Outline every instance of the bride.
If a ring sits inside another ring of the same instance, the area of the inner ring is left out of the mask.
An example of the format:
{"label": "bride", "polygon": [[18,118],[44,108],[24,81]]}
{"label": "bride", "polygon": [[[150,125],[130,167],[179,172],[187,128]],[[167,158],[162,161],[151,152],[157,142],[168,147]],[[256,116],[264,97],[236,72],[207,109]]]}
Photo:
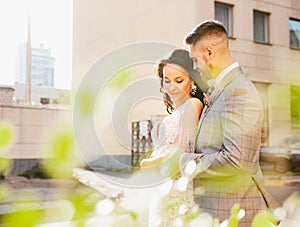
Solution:
{"label": "bride", "polygon": [[[195,141],[198,123],[203,106],[203,93],[199,86],[194,82],[199,80],[200,76],[198,72],[193,69],[193,63],[189,56],[189,52],[182,49],[178,49],[173,51],[169,58],[161,60],[156,67],[156,75],[161,79],[161,91],[164,96],[164,102],[169,115],[160,122],[154,125],[151,134],[154,148],[150,158],[141,160],[141,168],[146,168],[155,166],[165,162],[169,159],[174,151],[187,152],[194,152],[195,148]],[[181,217],[182,212],[182,208],[187,210],[195,205],[193,195],[193,190],[192,181],[186,182],[186,187],[183,191],[178,187],[181,179],[182,179],[178,169],[176,173],[171,175],[170,179],[166,181],[163,185],[170,189],[164,196],[156,194],[150,206],[149,219],[149,226],[174,226],[177,219]],[[177,165],[171,162],[170,165]],[[180,206],[184,203],[184,207]]]}

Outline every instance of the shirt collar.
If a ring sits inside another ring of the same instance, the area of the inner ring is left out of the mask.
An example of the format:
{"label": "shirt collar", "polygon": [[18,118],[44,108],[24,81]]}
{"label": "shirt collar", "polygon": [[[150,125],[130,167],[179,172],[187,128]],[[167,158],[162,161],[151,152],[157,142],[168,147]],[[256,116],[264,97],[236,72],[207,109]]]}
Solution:
{"label": "shirt collar", "polygon": [[238,67],[239,67],[239,63],[237,62],[234,63],[230,65],[226,68],[217,76],[215,80],[218,85],[219,85],[221,81],[228,73],[229,72],[234,69]]}

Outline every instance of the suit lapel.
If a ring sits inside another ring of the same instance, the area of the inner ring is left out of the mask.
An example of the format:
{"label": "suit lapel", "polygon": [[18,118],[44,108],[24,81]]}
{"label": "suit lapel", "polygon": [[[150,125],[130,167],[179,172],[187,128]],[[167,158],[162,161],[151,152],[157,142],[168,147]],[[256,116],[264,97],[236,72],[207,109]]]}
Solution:
{"label": "suit lapel", "polygon": [[240,67],[236,67],[238,68],[235,68],[229,72],[228,73],[224,78],[220,81],[219,86],[222,92],[235,78],[236,78],[240,75],[243,74],[242,69]]}
{"label": "suit lapel", "polygon": [[205,117],[206,117],[208,113],[211,109],[216,100],[217,100],[222,93],[225,88],[236,78],[240,75],[243,74],[241,67],[237,67],[229,72],[228,73],[220,82],[218,88],[214,88],[216,89],[212,92],[212,98],[211,102],[209,106],[204,106],[200,119],[198,125],[197,140],[200,132],[201,126]]}

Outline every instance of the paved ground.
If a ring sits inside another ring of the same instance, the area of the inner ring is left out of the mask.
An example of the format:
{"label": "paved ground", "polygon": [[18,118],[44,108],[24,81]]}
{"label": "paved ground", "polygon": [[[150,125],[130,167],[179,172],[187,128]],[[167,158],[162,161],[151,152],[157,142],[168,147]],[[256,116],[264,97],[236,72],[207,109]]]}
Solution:
{"label": "paved ground", "polygon": [[[76,200],[86,202],[86,204],[82,203],[82,205],[88,207],[91,202],[95,203],[104,197],[101,193],[97,192],[93,189],[75,180],[55,179],[29,179],[17,176],[12,176],[0,181],[0,224],[3,220],[2,218],[12,214],[23,213],[27,211],[43,211],[43,222],[47,223],[51,223],[55,226],[63,226],[56,224],[67,221],[74,215],[74,207],[71,203],[76,204]],[[68,227],[72,225],[64,225]],[[25,222],[23,226],[26,226]]]}
{"label": "paved ground", "polygon": [[74,187],[79,183],[75,180],[55,179],[39,179],[33,178],[35,179],[28,179],[24,177],[16,176],[9,176],[4,179],[0,180],[0,185],[8,185],[12,188],[18,189],[23,188],[52,188],[59,187],[70,188]]}

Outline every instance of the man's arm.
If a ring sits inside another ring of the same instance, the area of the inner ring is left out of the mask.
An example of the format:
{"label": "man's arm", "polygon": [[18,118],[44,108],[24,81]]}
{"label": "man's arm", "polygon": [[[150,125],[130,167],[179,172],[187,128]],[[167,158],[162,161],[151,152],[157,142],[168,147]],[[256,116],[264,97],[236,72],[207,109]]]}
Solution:
{"label": "man's arm", "polygon": [[262,124],[263,114],[263,110],[260,99],[255,89],[237,88],[230,93],[229,97],[225,98],[225,109],[220,113],[221,121],[221,127],[223,139],[221,149],[216,152],[208,154],[201,150],[199,154],[185,154],[181,159],[181,165],[185,164],[192,159],[196,161],[197,167],[194,175],[198,175],[197,177],[229,176],[234,175],[242,171],[251,171],[251,169],[256,167],[259,156],[258,149],[260,145],[260,132]]}

